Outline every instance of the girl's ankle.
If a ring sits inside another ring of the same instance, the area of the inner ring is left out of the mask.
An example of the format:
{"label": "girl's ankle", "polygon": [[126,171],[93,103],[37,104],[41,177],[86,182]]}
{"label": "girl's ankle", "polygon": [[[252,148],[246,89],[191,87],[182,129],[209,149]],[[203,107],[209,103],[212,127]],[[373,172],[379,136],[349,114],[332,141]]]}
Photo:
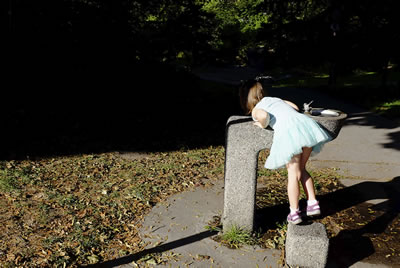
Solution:
{"label": "girl's ankle", "polygon": [[318,204],[318,201],[315,199],[309,199],[311,200],[307,200],[307,205],[310,206],[317,204]]}
{"label": "girl's ankle", "polygon": [[289,206],[290,212],[290,214],[294,214],[299,212],[300,211],[299,208],[292,209],[294,208],[290,207]]}

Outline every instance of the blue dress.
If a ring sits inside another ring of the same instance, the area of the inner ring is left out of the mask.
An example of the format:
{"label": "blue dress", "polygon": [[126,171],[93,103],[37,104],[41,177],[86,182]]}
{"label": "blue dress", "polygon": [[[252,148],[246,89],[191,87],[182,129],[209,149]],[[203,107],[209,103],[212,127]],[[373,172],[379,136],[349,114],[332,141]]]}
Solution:
{"label": "blue dress", "polygon": [[270,152],[265,164],[265,167],[269,169],[275,169],[283,167],[291,160],[293,156],[302,153],[302,147],[312,147],[312,156],[320,152],[324,144],[332,139],[330,135],[320,127],[318,123],[308,116],[298,112],[284,101],[282,99],[273,97],[265,97],[254,107],[268,112],[270,118],[269,125],[274,131],[273,141]]}

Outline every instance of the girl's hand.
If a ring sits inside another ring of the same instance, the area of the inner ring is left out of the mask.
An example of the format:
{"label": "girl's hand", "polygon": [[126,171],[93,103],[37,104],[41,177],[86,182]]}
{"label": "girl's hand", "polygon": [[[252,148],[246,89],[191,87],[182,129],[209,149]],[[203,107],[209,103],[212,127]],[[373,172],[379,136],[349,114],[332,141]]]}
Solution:
{"label": "girl's hand", "polygon": [[259,128],[264,128],[262,124],[261,123],[257,121],[257,122],[252,123],[256,126],[261,127]]}

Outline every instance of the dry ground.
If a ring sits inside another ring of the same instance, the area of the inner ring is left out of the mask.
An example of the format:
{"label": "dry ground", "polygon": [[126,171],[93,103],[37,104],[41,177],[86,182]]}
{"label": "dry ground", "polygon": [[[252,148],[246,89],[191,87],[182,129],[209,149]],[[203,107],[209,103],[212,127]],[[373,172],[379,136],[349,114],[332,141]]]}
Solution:
{"label": "dry ground", "polygon": [[[142,251],[145,245],[138,233],[141,221],[156,203],[161,202],[173,194],[195,187],[208,187],[213,181],[223,179],[224,161],[224,147],[219,146],[200,149],[184,149],[172,152],[119,154],[121,153],[87,154],[35,160],[7,161],[0,161],[0,267],[75,267],[103,262]],[[326,225],[331,242],[331,258],[343,258],[343,265],[359,260],[394,265],[400,262],[400,219],[393,200],[384,207],[379,207],[363,202],[349,202],[353,199],[340,183],[340,176],[332,169],[311,169],[319,196],[324,207],[325,215],[318,220]],[[259,175],[260,188],[257,194],[257,219],[260,224],[258,243],[265,247],[282,248],[284,244],[285,222],[287,206],[285,170],[269,171],[260,168]],[[267,153],[260,153],[260,163],[264,161]]]}

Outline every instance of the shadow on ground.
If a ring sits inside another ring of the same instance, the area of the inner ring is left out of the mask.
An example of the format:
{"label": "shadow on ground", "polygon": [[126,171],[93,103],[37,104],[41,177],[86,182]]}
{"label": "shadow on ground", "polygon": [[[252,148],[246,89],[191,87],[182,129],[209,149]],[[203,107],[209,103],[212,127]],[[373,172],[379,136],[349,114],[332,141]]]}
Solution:
{"label": "shadow on ground", "polygon": [[[330,239],[330,246],[328,260],[329,267],[348,267],[373,255],[376,251],[372,242],[368,236],[373,235],[378,235],[384,233],[395,218],[397,218],[400,212],[400,199],[399,195],[400,189],[400,177],[397,177],[388,182],[364,182],[327,194],[318,197],[323,210],[323,217],[332,216],[349,208],[362,206],[364,202],[371,201],[377,199],[384,199],[385,201],[376,205],[368,205],[368,208],[382,212],[381,215],[366,223],[363,222],[354,215],[357,227],[340,231],[337,235]],[[276,225],[277,222],[285,222],[288,211],[288,204],[281,204],[281,205],[269,207],[257,210],[256,215],[256,226],[260,227],[269,228]],[[391,262],[384,256],[374,257],[380,262]],[[368,214],[367,206],[364,213]],[[304,208],[304,202],[299,205]]]}
{"label": "shadow on ground", "polygon": [[174,241],[139,252],[135,254],[129,255],[118,259],[92,265],[86,266],[87,267],[100,268],[113,267],[121,265],[130,263],[134,261],[136,262],[147,255],[160,253],[168,251],[185,245],[197,242],[203,239],[208,238],[217,234],[217,231],[205,231],[200,233],[190,236]]}

